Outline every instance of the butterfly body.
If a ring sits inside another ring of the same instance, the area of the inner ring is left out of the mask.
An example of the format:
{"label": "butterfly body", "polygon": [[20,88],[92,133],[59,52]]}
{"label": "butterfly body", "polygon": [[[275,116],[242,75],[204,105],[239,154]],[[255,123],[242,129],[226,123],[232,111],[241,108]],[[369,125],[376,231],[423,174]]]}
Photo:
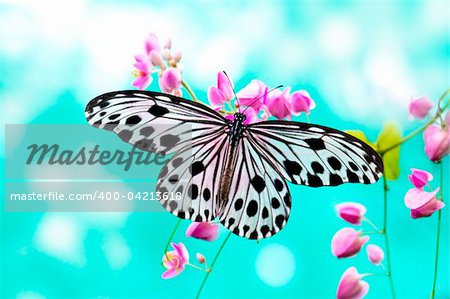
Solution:
{"label": "butterfly body", "polygon": [[285,121],[266,121],[244,125],[245,114],[237,112],[232,122],[207,106],[167,94],[143,91],[119,91],[104,94],[92,100],[86,107],[86,117],[93,126],[113,131],[123,140],[141,149],[174,155],[161,171],[158,178],[157,189],[161,194],[182,193],[181,201],[163,197],[160,202],[165,209],[180,218],[201,222],[218,218],[223,225],[237,235],[251,239],[261,239],[275,235],[286,225],[290,214],[292,202],[287,182],[315,187],[339,185],[345,183],[361,183],[368,184],[376,182],[382,174],[383,166],[381,159],[373,149],[360,140],[341,131],[318,125]]}

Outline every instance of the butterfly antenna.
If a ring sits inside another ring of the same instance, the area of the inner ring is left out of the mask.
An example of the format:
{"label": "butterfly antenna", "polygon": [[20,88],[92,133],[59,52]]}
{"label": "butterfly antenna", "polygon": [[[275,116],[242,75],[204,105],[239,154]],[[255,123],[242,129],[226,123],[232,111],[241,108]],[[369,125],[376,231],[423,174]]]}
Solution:
{"label": "butterfly antenna", "polygon": [[273,88],[262,95],[256,99],[249,105],[246,107],[242,113],[243,113],[251,106],[263,97],[264,97],[270,93],[271,92],[278,89],[283,87],[283,85],[280,85],[278,86],[274,88]]}
{"label": "butterfly antenna", "polygon": [[228,75],[225,71],[221,71],[224,73],[228,80],[232,89],[234,95],[238,105],[238,109],[240,113],[240,105],[239,100],[234,89],[234,87],[231,81],[231,80]]}

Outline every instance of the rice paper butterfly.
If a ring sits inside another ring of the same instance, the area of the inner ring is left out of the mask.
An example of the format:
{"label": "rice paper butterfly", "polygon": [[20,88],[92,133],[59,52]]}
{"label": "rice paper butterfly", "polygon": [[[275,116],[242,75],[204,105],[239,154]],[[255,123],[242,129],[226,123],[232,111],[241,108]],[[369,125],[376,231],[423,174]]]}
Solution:
{"label": "rice paper butterfly", "polygon": [[160,203],[166,210],[180,218],[200,222],[206,222],[218,218],[223,225],[235,234],[250,239],[261,239],[275,235],[285,226],[289,218],[292,202],[287,182],[313,187],[336,186],[345,183],[357,183],[370,184],[375,182],[382,176],[383,166],[381,158],[372,148],[360,140],[344,132],[323,126],[299,122],[271,120],[244,125],[245,115],[237,111],[233,120],[227,119],[208,106],[172,95],[146,91],[125,90],[102,94],[89,102],[85,111],[86,118],[92,126],[113,131],[124,141],[144,150],[173,155],[158,175],[157,190],[163,194],[180,192],[181,200],[168,196],[161,198]]}

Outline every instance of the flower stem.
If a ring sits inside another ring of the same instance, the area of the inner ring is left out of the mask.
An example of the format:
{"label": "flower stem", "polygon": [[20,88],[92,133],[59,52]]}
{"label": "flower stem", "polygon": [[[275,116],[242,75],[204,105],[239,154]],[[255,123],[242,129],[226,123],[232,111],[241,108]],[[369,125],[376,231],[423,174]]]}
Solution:
{"label": "flower stem", "polygon": [[217,260],[220,254],[228,240],[231,235],[231,232],[229,232],[224,240],[221,245],[213,260],[211,264],[211,266],[207,272],[202,282],[195,298],[198,299],[200,296],[204,286]]}
{"label": "flower stem", "polygon": [[370,231],[364,232],[361,234],[365,235],[378,234],[383,234],[383,232],[378,230],[374,230]]}
{"label": "flower stem", "polygon": [[[436,287],[437,283],[438,265],[439,259],[440,235],[441,225],[441,210],[442,212],[441,208],[438,212],[437,234],[436,247],[435,257],[434,274],[432,292],[431,290],[430,298],[433,299],[435,296]],[[443,163],[444,162],[440,161],[440,200],[443,201],[443,170]]]}
{"label": "flower stem", "polygon": [[195,95],[195,94],[191,88],[187,83],[186,81],[182,80],[181,79],[181,83],[182,85],[190,95],[193,101],[196,102],[200,102]]}
{"label": "flower stem", "polygon": [[165,254],[167,259],[169,259],[168,255],[167,254],[169,246],[178,228],[179,224],[180,224],[182,219],[178,219],[172,232],[167,242],[165,247],[164,254]]}
{"label": "flower stem", "polygon": [[193,264],[187,263],[186,265],[198,270],[205,272],[209,273],[208,272],[208,269],[204,268],[202,268]]}
{"label": "flower stem", "polygon": [[[383,233],[383,231],[379,229],[376,225],[367,218],[364,217],[363,220],[364,221],[366,222],[376,230],[375,232],[378,233]],[[370,232],[366,232],[367,235]]]}
{"label": "flower stem", "polygon": [[387,180],[385,176],[385,173],[383,171],[383,182],[384,202],[384,206],[383,227],[382,232],[384,237],[386,253],[386,275],[388,278],[390,286],[391,294],[392,299],[396,298],[395,292],[392,275],[392,269],[391,265],[390,252],[389,241],[387,231],[388,226],[387,225],[388,221],[387,214],[387,209],[388,211],[387,205],[388,191],[389,189],[387,184]]}

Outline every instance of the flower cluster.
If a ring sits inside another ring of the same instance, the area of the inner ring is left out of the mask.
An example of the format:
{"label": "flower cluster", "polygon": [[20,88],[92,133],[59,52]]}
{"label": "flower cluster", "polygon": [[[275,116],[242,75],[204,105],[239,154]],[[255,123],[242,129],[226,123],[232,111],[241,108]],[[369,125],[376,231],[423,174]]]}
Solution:
{"label": "flower cluster", "polygon": [[132,74],[136,77],[135,78],[132,85],[139,89],[144,90],[152,83],[154,73],[158,74],[160,88],[163,92],[181,96],[181,68],[179,64],[182,56],[181,51],[171,51],[171,41],[169,38],[162,47],[156,34],[150,33],[145,42],[144,49],[146,53],[135,56],[135,69]]}
{"label": "flower cluster", "polygon": [[309,114],[311,110],[315,108],[315,103],[307,91],[301,90],[291,93],[290,86],[281,91],[279,89],[269,90],[268,86],[259,80],[253,80],[247,85],[235,94],[232,81],[228,78],[224,72],[219,72],[217,76],[217,86],[210,87],[208,91],[208,99],[212,107],[216,110],[224,114],[226,118],[233,120],[235,110],[243,112],[246,116],[246,124],[268,119],[271,115],[281,120],[285,119],[290,120],[294,114],[296,116],[303,112]]}
{"label": "flower cluster", "polygon": [[[193,268],[207,272],[211,271],[207,266],[205,257],[200,253],[196,253],[196,258],[199,263],[204,265],[204,267],[199,267],[190,263],[189,262],[189,253],[185,245],[181,242],[177,243],[170,243],[174,250],[165,252],[162,258],[162,264],[167,270],[162,274],[162,278],[169,279],[178,275],[185,270],[185,266],[190,266]],[[207,241],[212,241],[217,240],[219,225],[217,224],[206,222],[193,222],[188,227],[186,231],[186,237],[191,237]]]}
{"label": "flower cluster", "polygon": [[428,184],[433,178],[432,174],[423,170],[417,169],[411,169],[412,173],[408,177],[410,181],[414,187],[407,191],[405,195],[404,200],[406,207],[410,209],[410,214],[412,218],[417,219],[415,218],[427,217],[431,216],[435,212],[441,209],[446,205],[441,201],[437,200],[436,195],[439,192],[440,188],[436,188],[435,190],[430,192],[424,191],[424,187],[427,186],[431,189]]}
{"label": "flower cluster", "polygon": [[[423,136],[425,144],[425,152],[429,159],[434,162],[439,161],[450,152],[450,112],[447,112],[445,118],[440,117],[437,119],[441,122],[435,122],[427,127],[423,132]],[[412,98],[409,105],[409,113],[412,118],[417,119],[423,119],[428,116],[430,111],[434,106],[433,102],[429,100],[427,96],[420,96],[422,97]]]}
{"label": "flower cluster", "polygon": [[[370,240],[369,236],[363,234],[362,230],[356,230],[350,227],[345,227],[336,232],[331,241],[331,250],[333,255],[340,259],[352,257],[361,251],[361,248]],[[362,298],[367,294],[369,287],[368,283],[361,280],[364,276],[368,276],[369,274],[360,275],[355,268],[350,266],[344,273],[339,283],[336,295],[338,299],[345,298]],[[337,213],[340,218],[353,225],[361,226],[364,220],[375,229],[377,233],[380,233],[379,229],[374,225],[365,217],[366,209],[363,205],[353,202],[346,202],[335,205]],[[381,265],[384,258],[384,251],[377,245],[370,244],[366,248],[367,255],[370,262],[376,266]]]}

